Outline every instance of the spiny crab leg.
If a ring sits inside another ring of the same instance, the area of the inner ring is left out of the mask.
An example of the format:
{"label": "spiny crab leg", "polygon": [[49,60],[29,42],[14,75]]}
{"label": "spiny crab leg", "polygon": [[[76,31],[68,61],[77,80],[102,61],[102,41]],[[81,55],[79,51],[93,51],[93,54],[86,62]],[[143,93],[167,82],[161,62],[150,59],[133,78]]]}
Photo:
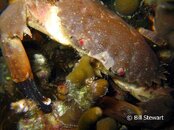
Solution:
{"label": "spiny crab leg", "polygon": [[8,39],[3,43],[1,45],[2,51],[5,58],[7,62],[8,67],[11,73],[12,80],[14,81],[21,92],[28,98],[30,98],[37,102],[43,111],[48,112],[50,112],[51,108],[50,103],[50,99],[46,99],[38,90],[33,79],[33,76],[30,65],[29,60],[20,39],[18,38],[11,38],[13,39]]}

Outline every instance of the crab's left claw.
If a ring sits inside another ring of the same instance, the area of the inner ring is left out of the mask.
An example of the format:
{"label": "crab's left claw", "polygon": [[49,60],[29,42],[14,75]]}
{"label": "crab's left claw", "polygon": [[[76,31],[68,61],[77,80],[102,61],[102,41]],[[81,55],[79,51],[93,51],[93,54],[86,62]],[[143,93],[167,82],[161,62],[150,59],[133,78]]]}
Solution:
{"label": "crab's left claw", "polygon": [[26,97],[36,101],[43,111],[48,112],[52,111],[51,110],[51,100],[44,97],[41,93],[37,88],[33,79],[33,75],[31,69],[27,54],[26,53],[21,41],[23,38],[24,33],[29,35],[31,36],[30,30],[29,29],[26,24],[27,18],[26,13],[26,9],[25,0],[17,0],[17,1],[7,7],[7,9],[1,14],[0,19],[0,38],[1,48],[4,56],[7,62],[8,67],[11,73],[12,80],[16,83],[16,85],[19,89]]}

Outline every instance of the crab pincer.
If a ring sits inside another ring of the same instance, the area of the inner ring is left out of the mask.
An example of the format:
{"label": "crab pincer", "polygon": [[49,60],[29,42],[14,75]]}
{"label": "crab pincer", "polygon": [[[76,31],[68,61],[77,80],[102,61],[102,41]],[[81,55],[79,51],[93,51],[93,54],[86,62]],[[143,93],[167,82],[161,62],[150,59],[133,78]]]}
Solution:
{"label": "crab pincer", "polygon": [[[29,60],[21,41],[23,38],[23,32],[28,33],[31,37],[31,34],[29,30],[26,25],[25,17],[26,16],[22,14],[25,12],[24,4],[20,1],[10,5],[7,8],[0,16],[0,38],[1,48],[11,74],[12,79],[16,84],[17,88],[28,98],[33,100],[36,101],[43,111],[48,112],[52,111],[51,110],[51,101],[49,98],[45,98],[38,89],[34,81],[32,72]],[[15,11],[16,15],[15,16],[9,12],[14,11]]]}

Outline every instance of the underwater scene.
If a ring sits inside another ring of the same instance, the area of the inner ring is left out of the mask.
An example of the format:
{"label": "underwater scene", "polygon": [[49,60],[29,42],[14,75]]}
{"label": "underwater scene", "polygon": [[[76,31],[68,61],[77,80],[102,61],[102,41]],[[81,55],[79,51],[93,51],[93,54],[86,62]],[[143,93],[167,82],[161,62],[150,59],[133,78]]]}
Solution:
{"label": "underwater scene", "polygon": [[174,0],[0,0],[0,130],[174,130]]}

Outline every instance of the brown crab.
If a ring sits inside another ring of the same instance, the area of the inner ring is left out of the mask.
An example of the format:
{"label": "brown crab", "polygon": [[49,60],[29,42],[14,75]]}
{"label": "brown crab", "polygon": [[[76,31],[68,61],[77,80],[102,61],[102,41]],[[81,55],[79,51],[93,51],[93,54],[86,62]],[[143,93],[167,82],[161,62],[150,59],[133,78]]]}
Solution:
{"label": "brown crab", "polygon": [[131,83],[136,83],[140,85],[151,86],[152,82],[159,83],[162,76],[159,70],[159,63],[155,54],[142,37],[136,30],[125,22],[118,16],[110,11],[98,0],[71,0],[71,2],[68,0],[14,0],[0,16],[0,35],[1,47],[9,68],[13,81],[18,84],[28,97],[32,98],[37,101],[43,106],[49,107],[50,103],[42,101],[45,99],[36,88],[33,80],[33,76],[28,58],[21,42],[23,39],[23,35],[33,36],[32,35],[28,26],[40,31],[47,35],[52,39],[64,45],[69,45],[73,47],[81,53],[89,55],[89,56],[98,60],[103,64],[106,69],[111,71],[112,75],[120,77]]}

